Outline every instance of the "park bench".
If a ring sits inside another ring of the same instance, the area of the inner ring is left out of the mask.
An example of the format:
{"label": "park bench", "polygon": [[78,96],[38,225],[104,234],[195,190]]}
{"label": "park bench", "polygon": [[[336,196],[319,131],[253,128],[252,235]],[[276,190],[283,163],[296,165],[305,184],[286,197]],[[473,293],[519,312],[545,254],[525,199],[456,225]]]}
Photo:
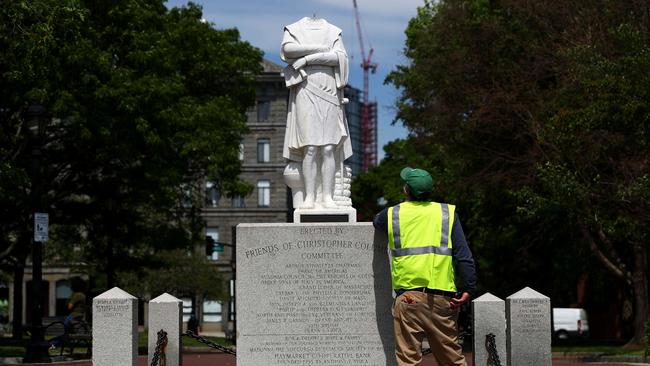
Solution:
{"label": "park bench", "polygon": [[75,348],[85,348],[86,350],[85,355],[89,357],[91,353],[92,343],[92,331],[90,326],[87,322],[80,320],[72,320],[66,329],[62,320],[56,320],[45,325],[45,332],[46,338],[49,338],[48,342],[51,347],[60,347],[60,355],[62,356],[66,349],[68,349],[70,355],[74,354]]}
{"label": "park bench", "polygon": [[[48,339],[52,338],[56,338],[64,333],[64,326],[63,321],[64,317],[42,317],[42,323],[43,335],[45,339],[42,345],[49,345]],[[24,334],[27,339],[31,339],[33,327],[31,323],[25,323],[22,327]]]}
{"label": "park bench", "polygon": [[[64,317],[43,317],[42,320],[43,327],[45,339],[47,339],[58,336],[64,333],[64,325],[63,323]],[[28,333],[31,332],[31,326],[27,325],[25,329]]]}

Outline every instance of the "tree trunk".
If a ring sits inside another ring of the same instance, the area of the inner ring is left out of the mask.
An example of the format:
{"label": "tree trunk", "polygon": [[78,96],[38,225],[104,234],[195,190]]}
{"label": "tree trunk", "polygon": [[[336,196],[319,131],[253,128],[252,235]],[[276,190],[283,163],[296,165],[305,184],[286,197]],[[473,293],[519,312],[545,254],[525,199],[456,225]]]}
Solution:
{"label": "tree trunk", "polygon": [[641,345],[644,343],[645,329],[649,311],[648,276],[647,250],[642,243],[633,243],[633,251],[635,260],[634,267],[633,283],[635,308],[634,312],[634,335],[628,344]]}
{"label": "tree trunk", "polygon": [[32,233],[29,229],[27,232],[20,235],[17,240],[18,244],[18,249],[15,255],[15,260],[13,282],[13,306],[12,313],[13,317],[12,324],[12,337],[15,339],[22,339],[23,333],[23,308],[24,304],[23,300],[25,288],[23,287],[25,268],[25,264],[31,247],[31,237]]}
{"label": "tree trunk", "polygon": [[112,233],[108,233],[107,238],[106,264],[107,288],[108,290],[116,286],[115,271],[115,265]]}
{"label": "tree trunk", "polygon": [[13,291],[13,304],[12,337],[15,339],[22,339],[23,327],[23,291],[24,269],[24,261],[20,262],[14,266]]}
{"label": "tree trunk", "polygon": [[[634,259],[634,266],[632,276],[622,268],[613,263],[600,249],[595,240],[591,235],[585,224],[579,220],[578,222],[585,237],[589,242],[591,249],[603,265],[612,273],[618,277],[625,280],[628,287],[631,283],[634,293],[634,334],[628,343],[630,345],[643,345],[645,337],[645,329],[650,309],[650,304],[648,284],[648,266],[647,249],[644,244],[637,242],[630,243],[632,247]],[[601,229],[601,241],[606,239]]]}
{"label": "tree trunk", "polygon": [[106,202],[106,224],[104,233],[106,240],[106,273],[107,289],[110,289],[116,286],[116,269],[114,244],[117,231],[115,205],[115,201],[111,195]]}

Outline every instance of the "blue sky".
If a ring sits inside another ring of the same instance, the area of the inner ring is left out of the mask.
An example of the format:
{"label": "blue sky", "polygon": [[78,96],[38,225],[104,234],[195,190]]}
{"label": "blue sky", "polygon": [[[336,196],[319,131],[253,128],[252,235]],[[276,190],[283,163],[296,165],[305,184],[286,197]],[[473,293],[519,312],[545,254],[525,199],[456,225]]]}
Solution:
{"label": "blue sky", "polygon": [[[242,39],[261,49],[267,59],[282,65],[279,55],[279,49],[284,25],[290,24],[305,16],[316,15],[341,28],[348,53],[352,58],[350,84],[358,89],[363,89],[363,72],[360,64],[362,60],[356,27],[352,0],[296,0],[290,1],[268,0],[194,0],[193,2],[202,5],[205,19],[219,29],[236,27],[239,31]],[[361,24],[364,35],[364,44],[367,54],[370,47],[374,48],[373,61],[379,64],[376,74],[370,74],[370,99],[378,101],[378,158],[383,158],[383,145],[392,140],[405,137],[408,131],[399,123],[391,125],[395,115],[394,103],[400,93],[394,87],[383,84],[385,76],[397,66],[408,62],[402,55],[405,39],[404,31],[410,19],[416,15],[417,7],[422,5],[424,0],[357,0],[361,16]],[[167,0],[167,7],[184,6],[188,1],[178,0]]]}

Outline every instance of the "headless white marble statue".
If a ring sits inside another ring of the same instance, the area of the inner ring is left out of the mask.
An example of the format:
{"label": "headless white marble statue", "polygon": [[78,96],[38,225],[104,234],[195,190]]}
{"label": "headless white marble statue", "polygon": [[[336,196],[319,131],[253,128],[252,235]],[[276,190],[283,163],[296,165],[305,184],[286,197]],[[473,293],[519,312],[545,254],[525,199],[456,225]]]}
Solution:
{"label": "headless white marble statue", "polygon": [[352,155],[348,128],[343,107],[343,91],[348,79],[348,58],[341,37],[341,30],[323,19],[306,17],[285,27],[281,50],[281,58],[289,64],[285,69],[285,81],[290,90],[284,150],[284,157],[293,161],[301,162],[301,173],[304,184],[304,194],[300,209],[322,208],[338,208],[333,198],[336,172],[343,167],[342,161]]}

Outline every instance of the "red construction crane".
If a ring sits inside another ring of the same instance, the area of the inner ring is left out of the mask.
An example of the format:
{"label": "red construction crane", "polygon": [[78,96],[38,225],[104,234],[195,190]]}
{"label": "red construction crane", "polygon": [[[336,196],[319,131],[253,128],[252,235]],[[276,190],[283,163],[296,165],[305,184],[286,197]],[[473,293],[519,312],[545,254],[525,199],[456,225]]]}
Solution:
{"label": "red construction crane", "polygon": [[353,0],[356,24],[362,60],[361,66],[363,70],[364,81],[362,113],[361,120],[361,147],[363,154],[362,167],[362,171],[366,171],[371,167],[377,165],[377,106],[376,102],[369,102],[369,71],[375,73],[378,65],[370,61],[374,51],[375,50],[371,47],[366,58],[361,27],[360,22],[360,18],[357,1]]}

